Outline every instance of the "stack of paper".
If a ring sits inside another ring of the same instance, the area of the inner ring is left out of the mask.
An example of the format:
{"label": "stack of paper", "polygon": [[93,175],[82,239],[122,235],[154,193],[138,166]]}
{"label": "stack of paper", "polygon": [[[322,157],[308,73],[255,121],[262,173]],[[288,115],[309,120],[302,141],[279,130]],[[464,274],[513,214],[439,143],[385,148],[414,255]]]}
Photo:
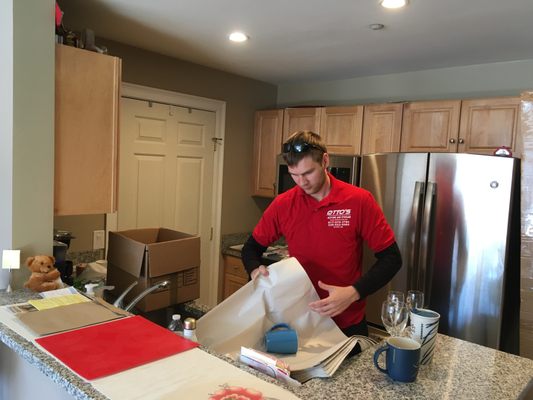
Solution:
{"label": "stack of paper", "polygon": [[265,352],[263,340],[265,332],[277,323],[286,322],[298,333],[299,345],[298,352],[293,355],[274,355],[290,366],[290,376],[302,382],[314,377],[331,377],[343,361],[358,342],[364,350],[373,343],[366,337],[346,337],[331,318],[321,316],[310,309],[308,304],[320,298],[299,262],[294,258],[289,258],[269,266],[269,276],[265,277],[261,276],[247,284],[197,321],[197,336],[200,343],[219,353],[227,355],[238,361],[242,347]]}

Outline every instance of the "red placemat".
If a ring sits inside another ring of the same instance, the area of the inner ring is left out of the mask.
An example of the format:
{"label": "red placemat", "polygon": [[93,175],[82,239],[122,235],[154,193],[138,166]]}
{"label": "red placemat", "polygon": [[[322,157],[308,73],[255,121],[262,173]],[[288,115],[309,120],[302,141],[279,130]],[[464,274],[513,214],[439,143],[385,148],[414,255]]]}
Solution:
{"label": "red placemat", "polygon": [[133,316],[114,321],[39,338],[35,340],[49,352],[82,377],[88,380],[95,379],[148,363],[163,358],[197,347],[199,344],[179,336],[174,333],[139,316]]}

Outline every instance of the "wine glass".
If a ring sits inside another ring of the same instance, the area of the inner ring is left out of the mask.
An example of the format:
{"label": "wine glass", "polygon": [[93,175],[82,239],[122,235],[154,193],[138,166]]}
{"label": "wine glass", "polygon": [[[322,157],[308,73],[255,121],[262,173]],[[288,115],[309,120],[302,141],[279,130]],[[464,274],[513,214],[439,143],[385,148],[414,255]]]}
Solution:
{"label": "wine glass", "polygon": [[402,303],[406,302],[405,301],[404,293],[401,291],[396,291],[392,290],[388,292],[387,296],[387,300],[394,302]]}
{"label": "wine glass", "polygon": [[387,300],[382,303],[381,316],[384,326],[388,333],[392,336],[398,336],[402,333],[406,326],[408,317],[407,310],[405,303],[392,300]]}
{"label": "wine glass", "polygon": [[409,290],[407,294],[406,304],[408,308],[409,313],[410,312],[414,309],[419,308],[423,308],[424,306],[424,294],[422,291],[416,290]]}

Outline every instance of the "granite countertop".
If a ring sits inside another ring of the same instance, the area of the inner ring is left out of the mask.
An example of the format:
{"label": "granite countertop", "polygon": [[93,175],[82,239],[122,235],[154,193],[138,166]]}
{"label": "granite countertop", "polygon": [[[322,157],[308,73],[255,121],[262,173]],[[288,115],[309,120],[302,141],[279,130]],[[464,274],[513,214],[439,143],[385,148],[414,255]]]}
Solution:
{"label": "granite countertop", "polygon": [[[250,235],[252,233],[246,232],[248,233],[241,233],[222,235],[221,254],[241,258],[241,250],[233,249],[232,250],[231,246],[244,244]],[[280,261],[283,258],[276,254],[269,254],[268,252],[263,255],[262,259],[264,264],[267,265]],[[285,243],[283,238],[277,242],[272,245],[276,246],[284,246]]]}
{"label": "granite countertop", "polygon": [[[285,387],[300,398],[308,400],[337,399],[439,399],[443,398],[458,399],[515,399],[521,397],[530,388],[533,375],[533,361],[439,334],[433,361],[430,365],[422,366],[415,383],[396,383],[375,368],[372,361],[374,352],[378,345],[350,359],[345,360],[333,378],[311,380],[299,387]],[[0,340],[51,379],[60,385],[76,399],[107,399],[104,395],[95,390],[91,384],[86,382],[56,360],[10,329],[0,322]],[[27,290],[21,290],[11,293],[0,292],[0,305],[19,303],[39,296]],[[271,383],[277,383],[273,379],[246,366],[236,363],[221,355],[216,356]],[[207,348],[202,350],[212,354]]]}

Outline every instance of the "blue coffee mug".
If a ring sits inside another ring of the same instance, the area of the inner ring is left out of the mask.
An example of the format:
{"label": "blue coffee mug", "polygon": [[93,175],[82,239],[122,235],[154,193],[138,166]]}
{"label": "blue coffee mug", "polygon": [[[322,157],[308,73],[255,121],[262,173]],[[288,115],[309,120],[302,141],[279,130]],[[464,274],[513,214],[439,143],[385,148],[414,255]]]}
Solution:
{"label": "blue coffee mug", "polygon": [[[401,382],[414,382],[417,376],[419,367],[420,349],[420,344],[415,340],[405,337],[389,337],[385,345],[377,350],[374,355],[374,363],[377,369],[382,372],[387,374],[393,380]],[[380,368],[378,361],[378,357],[382,352],[386,352],[385,362],[386,368]]]}
{"label": "blue coffee mug", "polygon": [[265,333],[264,339],[266,351],[270,353],[295,354],[298,349],[298,339],[296,331],[287,324],[285,323],[281,323],[273,326],[270,330]]}

